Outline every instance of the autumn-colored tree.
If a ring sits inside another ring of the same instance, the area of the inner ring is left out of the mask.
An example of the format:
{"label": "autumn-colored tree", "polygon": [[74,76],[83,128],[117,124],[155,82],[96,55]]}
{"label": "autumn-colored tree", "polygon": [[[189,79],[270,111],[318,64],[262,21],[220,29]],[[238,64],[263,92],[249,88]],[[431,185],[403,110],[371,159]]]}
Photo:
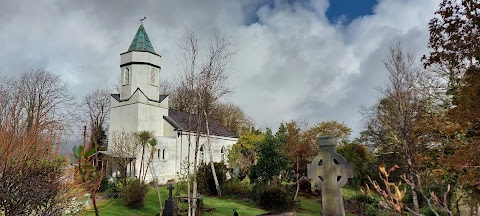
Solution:
{"label": "autumn-colored tree", "polygon": [[419,155],[427,149],[427,143],[423,142],[423,134],[418,134],[416,128],[424,126],[420,122],[427,113],[427,104],[423,95],[418,91],[420,76],[420,71],[415,65],[415,60],[413,54],[404,52],[399,43],[391,47],[390,52],[384,62],[388,73],[389,82],[379,90],[383,97],[376,106],[365,110],[366,123],[367,129],[362,135],[367,136],[367,139],[375,144],[379,153],[392,155],[390,156],[399,158],[397,163],[406,170],[408,180],[412,183],[410,192],[412,196],[413,210],[418,213],[420,209],[416,188],[416,182],[415,175],[418,170],[418,161]]}
{"label": "autumn-colored tree", "polygon": [[214,104],[214,106],[211,115],[212,118],[218,121],[228,129],[232,132],[239,136],[240,136],[242,132],[251,128],[254,126],[253,120],[238,106],[232,103],[218,102]]}
{"label": "autumn-colored tree", "polygon": [[331,135],[336,137],[340,142],[341,143],[347,142],[352,131],[350,127],[349,128],[346,124],[333,120],[329,120],[331,121],[325,121],[321,122],[313,127],[309,129],[311,134],[317,137],[311,137],[313,142],[317,142],[319,136],[324,136]]}
{"label": "autumn-colored tree", "polygon": [[300,188],[300,184],[299,180],[301,175],[306,173],[307,164],[311,161],[307,159],[314,157],[317,153],[309,141],[308,136],[305,135],[305,131],[301,129],[295,121],[290,121],[292,122],[286,123],[286,138],[284,148],[284,153],[293,164],[293,170],[295,170],[295,174],[296,190],[294,198],[294,201],[296,201]]}
{"label": "autumn-colored tree", "polygon": [[257,145],[264,140],[265,136],[261,131],[252,128],[249,130],[245,130],[239,138],[239,140],[233,145],[228,154],[228,162],[231,168],[238,169],[238,177],[241,181],[249,174],[251,166],[254,164],[257,159]]}
{"label": "autumn-colored tree", "polygon": [[442,0],[436,13],[436,17],[430,20],[429,27],[430,32],[429,45],[431,52],[424,57],[424,65],[428,67],[439,67],[446,68],[447,73],[443,74],[450,83],[449,87],[444,94],[452,97],[451,105],[446,108],[448,114],[437,121],[442,124],[437,125],[436,141],[442,145],[443,150],[440,162],[450,176],[460,179],[470,191],[478,191],[479,187],[480,172],[478,168],[480,164],[479,156],[480,151],[477,147],[480,143],[480,110],[478,104],[480,100],[480,46],[478,42],[480,38],[480,31],[478,27],[480,22],[480,0]]}

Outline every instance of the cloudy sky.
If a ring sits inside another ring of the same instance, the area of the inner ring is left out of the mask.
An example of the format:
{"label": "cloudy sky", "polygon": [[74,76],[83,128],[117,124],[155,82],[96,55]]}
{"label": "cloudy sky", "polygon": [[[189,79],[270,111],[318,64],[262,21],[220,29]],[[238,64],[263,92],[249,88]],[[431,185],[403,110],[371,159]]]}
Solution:
{"label": "cloudy sky", "polygon": [[120,75],[119,65],[121,53],[127,50],[139,25],[138,19],[147,16],[145,27],[155,49],[162,57],[162,79],[173,80],[179,73],[180,43],[187,27],[195,31],[200,40],[201,47],[205,48],[210,36],[215,33],[230,35],[238,52],[234,59],[229,82],[234,92],[227,99],[243,108],[255,121],[259,127],[277,128],[280,122],[292,120],[305,121],[312,124],[327,120],[336,120],[345,123],[354,129],[353,137],[363,129],[359,109],[361,105],[371,106],[378,97],[375,88],[386,81],[386,72],[382,61],[391,45],[401,40],[406,50],[416,53],[419,58],[427,52],[428,30],[427,25],[439,4],[439,0],[290,0],[286,1],[254,0],[188,0],[162,1],[158,0],[142,1],[112,0],[103,1],[89,0],[80,1],[70,0],[14,1],[0,0],[2,11],[0,15],[0,76],[14,76],[31,67],[42,67],[61,76],[70,86],[77,97],[99,86],[118,82]]}

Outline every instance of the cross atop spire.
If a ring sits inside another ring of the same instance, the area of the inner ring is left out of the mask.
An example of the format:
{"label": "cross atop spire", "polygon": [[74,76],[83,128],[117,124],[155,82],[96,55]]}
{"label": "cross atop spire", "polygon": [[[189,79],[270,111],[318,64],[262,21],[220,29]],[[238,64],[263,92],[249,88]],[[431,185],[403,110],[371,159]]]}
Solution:
{"label": "cross atop spire", "polygon": [[129,51],[147,51],[156,54],[152,44],[149,38],[143,25],[144,24],[141,24],[128,50]]}

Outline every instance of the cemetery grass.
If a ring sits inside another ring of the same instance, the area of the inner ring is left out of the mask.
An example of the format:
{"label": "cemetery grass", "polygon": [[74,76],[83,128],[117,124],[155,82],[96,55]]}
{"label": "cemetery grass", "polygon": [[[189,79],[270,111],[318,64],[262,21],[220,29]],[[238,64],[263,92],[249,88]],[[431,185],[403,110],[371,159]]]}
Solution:
{"label": "cemetery grass", "polygon": [[[131,209],[125,206],[125,201],[120,198],[114,198],[102,200],[98,206],[99,211],[99,215],[125,216],[126,215],[149,216],[156,215],[159,211],[159,204],[157,194],[155,187],[151,187],[145,198],[145,206],[140,209]],[[204,208],[208,208],[212,210],[204,213],[204,215],[210,216],[233,215],[232,210],[235,209],[242,215],[258,215],[266,213],[266,211],[256,206],[253,201],[248,202],[240,199],[236,199],[217,197],[204,197]],[[165,200],[168,196],[168,190],[166,186],[159,187],[163,206]],[[83,211],[83,216],[91,216],[95,215],[93,208]]]}
{"label": "cemetery grass", "polygon": [[[308,196],[299,196],[298,199],[297,204],[296,215],[303,216],[317,215],[321,214],[321,199],[318,197]],[[357,194],[361,193],[361,192],[349,187],[345,187],[343,188],[342,189],[342,193],[344,197],[344,200],[348,200],[350,199]],[[350,213],[346,210],[346,216],[354,216],[356,215]]]}

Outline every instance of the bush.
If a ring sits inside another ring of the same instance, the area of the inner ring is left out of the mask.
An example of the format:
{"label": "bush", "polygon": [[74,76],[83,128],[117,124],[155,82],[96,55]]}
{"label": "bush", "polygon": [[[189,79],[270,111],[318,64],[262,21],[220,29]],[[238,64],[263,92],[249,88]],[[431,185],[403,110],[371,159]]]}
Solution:
{"label": "bush", "polygon": [[[198,191],[203,194],[210,195],[218,195],[216,189],[210,164],[208,163],[206,164],[202,164],[198,169],[198,173],[197,177],[198,181]],[[220,186],[224,185],[224,184],[226,177],[227,169],[226,165],[222,162],[218,163],[214,162],[214,165],[218,181]]]}
{"label": "bush", "polygon": [[144,207],[144,205],[145,197],[148,191],[148,186],[137,179],[135,179],[127,182],[127,184],[124,188],[122,192],[122,196],[125,200],[126,204],[127,207],[132,208],[140,208]]}
{"label": "bush", "polygon": [[368,195],[362,194],[359,194],[355,195],[346,202],[346,206],[350,212],[351,212],[357,215],[376,215],[377,211],[378,204],[376,200],[372,197]]}
{"label": "bush", "polygon": [[[433,212],[429,207],[424,207],[420,209],[420,213],[421,213],[426,216],[435,216],[434,210]],[[441,216],[448,216],[448,213],[442,210],[443,209],[435,208],[435,211]]]}
{"label": "bush", "polygon": [[124,187],[122,183],[119,181],[113,180],[109,180],[106,188],[104,192],[110,198],[117,198],[121,195],[120,194]]}
{"label": "bush", "polygon": [[256,194],[256,200],[257,204],[266,209],[276,211],[280,211],[289,209],[293,204],[293,196],[287,192],[283,185],[272,185],[262,188],[258,187]]}
{"label": "bush", "polygon": [[251,194],[249,185],[245,183],[243,183],[237,179],[231,179],[224,184],[222,189],[222,193],[227,196],[243,198],[249,198]]}

